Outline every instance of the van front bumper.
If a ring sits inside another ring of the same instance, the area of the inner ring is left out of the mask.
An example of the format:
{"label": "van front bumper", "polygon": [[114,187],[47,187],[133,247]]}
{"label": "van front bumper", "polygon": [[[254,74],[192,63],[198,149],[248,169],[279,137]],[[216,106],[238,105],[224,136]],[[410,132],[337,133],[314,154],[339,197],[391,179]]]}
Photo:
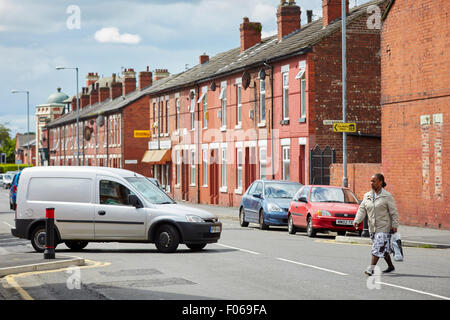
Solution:
{"label": "van front bumper", "polygon": [[[217,242],[220,238],[221,233],[222,229],[222,222],[210,223],[204,223],[182,222],[178,222],[177,224],[181,232],[182,239],[182,243],[187,244],[213,243]],[[221,228],[219,232],[211,232],[213,231],[217,231],[217,228]]]}

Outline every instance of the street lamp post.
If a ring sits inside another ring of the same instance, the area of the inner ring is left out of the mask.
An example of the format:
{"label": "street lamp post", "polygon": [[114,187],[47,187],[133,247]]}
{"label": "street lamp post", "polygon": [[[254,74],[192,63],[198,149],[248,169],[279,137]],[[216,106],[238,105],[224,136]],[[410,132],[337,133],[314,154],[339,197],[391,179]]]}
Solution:
{"label": "street lamp post", "polygon": [[62,70],[67,69],[76,70],[76,140],[77,146],[76,165],[78,166],[80,165],[79,156],[80,151],[79,148],[79,82],[78,84],[79,78],[79,72],[78,67],[71,68],[67,67],[59,66],[55,68],[57,69],[55,70]]}
{"label": "street lamp post", "polygon": [[30,155],[30,149],[29,132],[30,134],[29,125],[29,91],[22,90],[12,90],[11,93],[26,93],[27,95],[27,139],[28,143],[27,146],[27,150],[28,166],[31,162]]}

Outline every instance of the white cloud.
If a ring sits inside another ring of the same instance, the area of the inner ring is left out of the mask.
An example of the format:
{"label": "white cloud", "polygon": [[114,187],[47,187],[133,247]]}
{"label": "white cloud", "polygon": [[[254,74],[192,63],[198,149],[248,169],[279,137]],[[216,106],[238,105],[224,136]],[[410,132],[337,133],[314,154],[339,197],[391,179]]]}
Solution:
{"label": "white cloud", "polygon": [[127,33],[120,34],[119,29],[115,27],[106,27],[97,31],[94,36],[97,41],[103,43],[117,43],[132,44],[136,44],[140,43],[141,39],[140,35],[135,35]]}

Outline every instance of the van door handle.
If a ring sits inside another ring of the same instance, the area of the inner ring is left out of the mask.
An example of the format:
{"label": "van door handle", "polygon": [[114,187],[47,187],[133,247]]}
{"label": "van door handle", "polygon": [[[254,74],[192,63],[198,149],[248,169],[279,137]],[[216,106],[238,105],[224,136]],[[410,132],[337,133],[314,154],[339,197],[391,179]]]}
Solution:
{"label": "van door handle", "polygon": [[98,210],[98,214],[103,216],[104,215],[107,213],[103,210],[99,211]]}

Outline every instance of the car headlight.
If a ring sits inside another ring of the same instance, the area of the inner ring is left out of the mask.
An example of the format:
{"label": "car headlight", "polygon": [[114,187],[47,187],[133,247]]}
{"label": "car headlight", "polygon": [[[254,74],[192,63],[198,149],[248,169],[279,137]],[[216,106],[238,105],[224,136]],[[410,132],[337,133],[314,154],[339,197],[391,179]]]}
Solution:
{"label": "car headlight", "polygon": [[283,211],[279,206],[274,203],[269,203],[268,206],[268,211],[271,212],[283,212]]}
{"label": "car headlight", "polygon": [[200,222],[204,222],[204,221],[201,217],[194,215],[186,215],[186,218],[188,222],[194,222],[198,223]]}
{"label": "car headlight", "polygon": [[331,213],[325,210],[318,210],[317,212],[317,216],[331,216]]}

